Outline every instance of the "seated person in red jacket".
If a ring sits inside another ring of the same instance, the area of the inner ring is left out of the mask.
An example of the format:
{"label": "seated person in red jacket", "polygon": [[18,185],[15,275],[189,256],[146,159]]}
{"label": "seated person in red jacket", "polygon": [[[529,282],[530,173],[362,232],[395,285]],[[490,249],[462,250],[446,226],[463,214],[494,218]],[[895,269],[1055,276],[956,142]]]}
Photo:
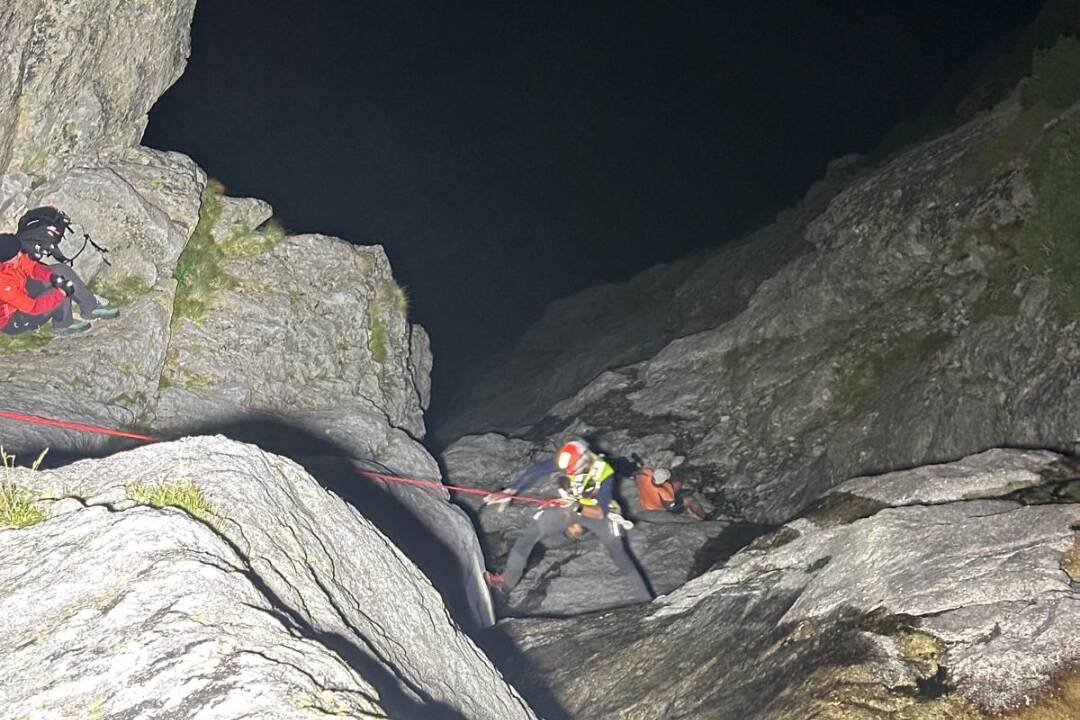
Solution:
{"label": "seated person in red jacket", "polygon": [[700,519],[712,519],[699,502],[694,498],[691,490],[683,489],[680,482],[670,480],[670,471],[663,469],[642,468],[635,477],[641,511],[667,510],[675,514],[681,514],[685,509]]}
{"label": "seated person in red jacket", "polygon": [[118,316],[118,311],[112,308],[99,307],[96,298],[68,265],[47,265],[33,258],[23,251],[23,245],[15,235],[0,233],[0,330],[6,334],[15,335],[39,328],[51,320],[56,334],[69,334],[90,329],[90,322],[73,318],[72,297],[78,302],[82,316],[110,318]]}

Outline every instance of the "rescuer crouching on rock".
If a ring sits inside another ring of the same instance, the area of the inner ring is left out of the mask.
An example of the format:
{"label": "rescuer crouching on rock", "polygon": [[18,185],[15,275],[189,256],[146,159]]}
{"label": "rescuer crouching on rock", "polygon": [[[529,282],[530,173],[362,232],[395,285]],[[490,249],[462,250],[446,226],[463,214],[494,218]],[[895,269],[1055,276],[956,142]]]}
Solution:
{"label": "rescuer crouching on rock", "polygon": [[[59,249],[59,244],[70,228],[70,221],[64,213],[52,207],[41,207],[29,211],[20,219],[17,234],[0,233],[0,330],[9,335],[16,335],[37,329],[51,320],[54,332],[61,335],[81,332],[90,329],[89,319],[111,319],[120,315],[117,309],[104,306],[75,272]],[[73,318],[72,301],[78,304],[82,319]],[[42,262],[48,256],[61,262],[49,265]]]}
{"label": "rescuer crouching on rock", "polygon": [[671,472],[663,467],[655,469],[646,467],[639,470],[635,476],[640,509],[644,511],[667,511],[677,515],[687,511],[702,520],[715,520],[715,512],[709,513],[694,496],[692,491],[683,487],[681,482],[671,479]]}

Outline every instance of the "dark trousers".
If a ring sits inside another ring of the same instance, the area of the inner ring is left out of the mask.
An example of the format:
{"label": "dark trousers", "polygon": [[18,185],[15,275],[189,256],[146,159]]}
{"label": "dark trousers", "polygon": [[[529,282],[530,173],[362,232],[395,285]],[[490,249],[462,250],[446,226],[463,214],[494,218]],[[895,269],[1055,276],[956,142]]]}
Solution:
{"label": "dark trousers", "polygon": [[[42,326],[51,320],[54,327],[61,328],[69,326],[73,321],[72,299],[79,305],[80,314],[84,317],[89,317],[98,304],[96,297],[71,267],[61,264],[49,266],[54,275],[59,275],[71,281],[75,287],[72,298],[67,298],[51,312],[38,315],[16,312],[8,323],[2,330],[5,334],[15,335],[34,330]],[[30,296],[35,298],[53,289],[51,284],[30,278],[26,285],[26,291]]]}
{"label": "dark trousers", "polygon": [[539,512],[533,521],[517,539],[510,552],[503,578],[507,588],[513,588],[520,580],[529,557],[537,542],[544,538],[560,536],[570,525],[577,523],[589,530],[598,538],[622,574],[632,584],[636,599],[646,602],[652,599],[652,594],[625,547],[622,535],[614,532],[608,519],[585,517],[568,508],[548,508]]}

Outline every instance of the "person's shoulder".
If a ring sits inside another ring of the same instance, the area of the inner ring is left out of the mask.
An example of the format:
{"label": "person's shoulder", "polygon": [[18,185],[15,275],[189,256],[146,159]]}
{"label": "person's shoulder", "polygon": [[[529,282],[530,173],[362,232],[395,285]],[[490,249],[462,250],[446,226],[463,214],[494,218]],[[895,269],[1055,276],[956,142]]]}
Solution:
{"label": "person's shoulder", "polygon": [[8,260],[0,262],[0,273],[11,273],[22,272],[25,274],[32,265],[27,265],[26,261],[31,260],[25,255],[21,253]]}
{"label": "person's shoulder", "polygon": [[15,258],[14,261],[17,267],[24,270],[32,269],[39,265],[45,265],[35,260],[25,253],[20,252]]}

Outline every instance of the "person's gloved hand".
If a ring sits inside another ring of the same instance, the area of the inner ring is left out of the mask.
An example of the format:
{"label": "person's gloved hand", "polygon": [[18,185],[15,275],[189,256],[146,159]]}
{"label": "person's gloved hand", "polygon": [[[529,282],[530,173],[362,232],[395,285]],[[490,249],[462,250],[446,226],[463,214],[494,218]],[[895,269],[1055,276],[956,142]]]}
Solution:
{"label": "person's gloved hand", "polygon": [[622,531],[627,531],[633,528],[634,524],[620,515],[612,512],[608,514],[607,519],[610,524],[613,535],[617,536],[621,535]]}
{"label": "person's gloved hand", "polygon": [[508,488],[497,492],[485,495],[482,501],[483,506],[495,505],[500,512],[507,506],[515,492],[513,489]]}
{"label": "person's gloved hand", "polygon": [[51,276],[51,282],[52,286],[65,292],[68,297],[72,296],[75,290],[75,285],[71,280],[59,275],[55,274]]}

